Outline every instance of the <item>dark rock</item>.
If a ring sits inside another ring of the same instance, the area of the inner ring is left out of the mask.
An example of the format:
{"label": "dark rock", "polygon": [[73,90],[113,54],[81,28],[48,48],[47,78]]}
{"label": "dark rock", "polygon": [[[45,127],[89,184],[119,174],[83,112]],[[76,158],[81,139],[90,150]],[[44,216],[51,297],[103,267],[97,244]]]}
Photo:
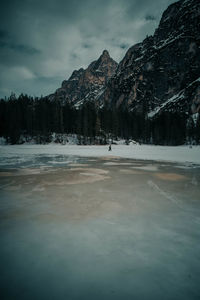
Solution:
{"label": "dark rock", "polygon": [[124,58],[119,65],[116,74],[110,81],[107,86],[105,91],[101,97],[101,101],[108,104],[112,107],[126,107],[130,110],[141,112],[141,111],[150,116],[154,116],[164,110],[172,110],[198,111],[200,103],[200,80],[198,80],[200,76],[200,0],[181,0],[169,6],[163,14],[158,28],[153,36],[148,37],[141,43],[135,45],[128,50]]}
{"label": "dark rock", "polygon": [[74,71],[69,79],[62,82],[61,88],[57,89],[55,93],[49,96],[50,100],[55,100],[55,99],[63,101],[67,101],[74,105],[78,108],[80,106],[86,101],[93,101],[98,99],[98,95],[102,93],[105,88],[106,84],[110,78],[114,75],[118,65],[110,56],[107,50],[104,50],[102,54],[99,59],[91,63],[86,70],[82,68],[78,70]]}

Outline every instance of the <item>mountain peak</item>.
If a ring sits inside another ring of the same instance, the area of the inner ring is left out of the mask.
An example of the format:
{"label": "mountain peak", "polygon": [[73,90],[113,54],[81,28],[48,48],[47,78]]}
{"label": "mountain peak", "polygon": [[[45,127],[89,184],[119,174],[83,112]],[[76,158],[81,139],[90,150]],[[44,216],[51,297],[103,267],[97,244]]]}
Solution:
{"label": "mountain peak", "polygon": [[102,91],[105,86],[107,82],[115,73],[118,66],[117,62],[114,61],[110,56],[108,51],[104,50],[99,58],[91,63],[85,70],[83,68],[74,71],[69,79],[62,82],[61,88],[57,89],[55,93],[51,95],[51,99],[59,99],[63,101],[68,101],[73,104],[77,107],[81,105],[86,101],[94,100]]}
{"label": "mountain peak", "polygon": [[110,56],[108,51],[106,50],[105,49],[97,60],[92,62],[89,66],[88,69],[93,72],[99,71],[105,73],[103,74],[109,77],[112,76],[115,72],[118,65]]}
{"label": "mountain peak", "polygon": [[109,52],[105,49],[104,51],[103,49],[102,56],[105,57],[110,57]]}

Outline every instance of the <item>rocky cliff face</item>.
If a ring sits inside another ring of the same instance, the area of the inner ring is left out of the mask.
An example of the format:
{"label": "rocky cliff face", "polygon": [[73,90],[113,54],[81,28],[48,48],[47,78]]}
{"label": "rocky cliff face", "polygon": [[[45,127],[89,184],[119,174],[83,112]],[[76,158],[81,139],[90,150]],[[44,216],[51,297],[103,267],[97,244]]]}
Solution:
{"label": "rocky cliff face", "polygon": [[105,89],[105,87],[110,78],[115,74],[118,64],[111,58],[107,50],[104,50],[102,54],[99,59],[91,63],[86,70],[82,68],[77,71],[74,71],[69,79],[62,82],[61,88],[57,89],[55,93],[49,96],[50,100],[57,99],[63,101],[67,101],[78,107],[86,101],[90,100],[94,100],[98,101],[99,96],[102,94]]}
{"label": "rocky cliff face", "polygon": [[196,113],[200,111],[200,0],[181,0],[169,6],[163,14],[159,25],[153,36],[149,36],[142,42],[135,45],[128,50],[124,58],[118,65],[110,56],[105,49],[99,59],[91,63],[86,70],[82,69],[73,72],[69,80],[63,81],[62,86],[53,94],[48,97],[51,99],[57,99],[71,103],[78,108],[86,101],[93,101],[100,106],[106,105],[112,108],[128,108],[129,111],[134,111],[153,118],[165,111],[182,112],[192,114]]}
{"label": "rocky cliff face", "polygon": [[147,114],[151,118],[164,111],[186,111],[194,113],[200,110],[200,0],[181,0],[169,6],[163,14],[158,28],[153,36],[148,37],[142,42],[130,48],[119,65],[115,76],[108,82],[107,87],[101,98],[102,103],[106,103],[111,106],[122,107],[126,107],[130,110]]}

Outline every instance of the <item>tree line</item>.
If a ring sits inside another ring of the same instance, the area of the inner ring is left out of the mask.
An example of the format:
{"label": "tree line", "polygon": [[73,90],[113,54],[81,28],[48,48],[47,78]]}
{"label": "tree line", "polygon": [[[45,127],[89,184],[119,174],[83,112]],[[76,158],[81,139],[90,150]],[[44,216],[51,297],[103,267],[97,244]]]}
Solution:
{"label": "tree line", "polygon": [[187,143],[185,142],[200,144],[200,117],[194,122],[193,118],[186,113],[170,112],[165,112],[154,119],[150,120],[144,112],[137,113],[133,111],[131,112],[124,108],[113,109],[105,106],[101,109],[97,108],[93,102],[87,102],[78,109],[66,102],[62,102],[58,100],[50,101],[47,97],[35,98],[22,94],[17,98],[13,93],[9,98],[0,100],[0,137],[4,137],[8,143],[15,144],[24,142],[24,139],[30,140],[32,138],[37,143],[48,143],[52,141],[52,133],[58,134],[57,142],[62,142],[62,134],[77,134],[79,144],[106,144],[110,138],[113,139],[122,138],[128,141],[133,140],[143,143],[150,143],[164,145],[177,145]]}

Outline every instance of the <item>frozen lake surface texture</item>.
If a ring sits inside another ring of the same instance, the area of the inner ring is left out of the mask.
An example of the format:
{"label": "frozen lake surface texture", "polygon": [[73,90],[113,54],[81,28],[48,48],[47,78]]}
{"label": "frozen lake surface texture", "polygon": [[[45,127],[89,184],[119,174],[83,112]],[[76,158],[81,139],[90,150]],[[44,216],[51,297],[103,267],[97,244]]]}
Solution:
{"label": "frozen lake surface texture", "polygon": [[115,148],[110,155],[105,147],[101,150],[90,150],[88,157],[77,155],[78,148],[74,147],[76,156],[61,147],[48,152],[36,147],[29,148],[5,146],[0,148],[0,246],[0,291],[2,300],[24,300],[41,299],[64,300],[83,299],[158,300],[187,300],[200,299],[200,165],[196,163],[199,158],[183,163],[184,157],[176,159],[180,162],[173,162],[164,155],[166,161],[154,161],[150,153],[150,160],[142,160],[136,155],[136,159],[115,157]]}

